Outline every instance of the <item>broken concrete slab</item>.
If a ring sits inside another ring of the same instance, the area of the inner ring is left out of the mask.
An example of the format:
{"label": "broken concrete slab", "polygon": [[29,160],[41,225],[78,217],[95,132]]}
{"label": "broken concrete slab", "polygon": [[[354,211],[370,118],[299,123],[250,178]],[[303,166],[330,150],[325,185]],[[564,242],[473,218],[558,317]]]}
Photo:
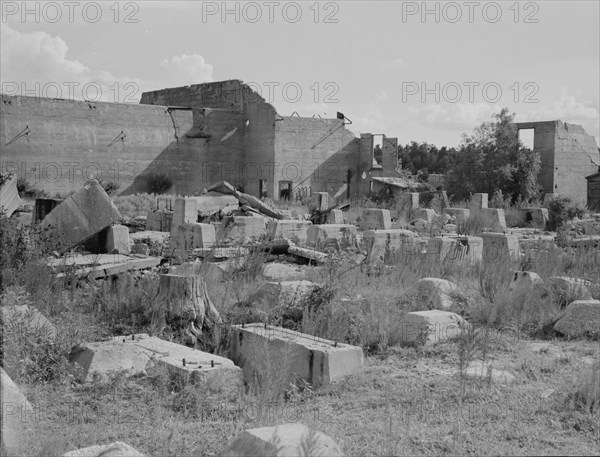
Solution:
{"label": "broken concrete slab", "polygon": [[53,198],[37,198],[35,201],[33,215],[33,224],[41,221],[57,206],[62,203],[63,199]]}
{"label": "broken concrete slab", "polygon": [[113,443],[105,445],[95,445],[64,453],[61,457],[145,457],[145,455],[141,453],[134,448],[125,443],[120,441],[117,441]]}
{"label": "broken concrete slab", "polygon": [[19,196],[17,188],[17,183],[18,179],[16,175],[12,173],[9,173],[0,175],[0,214],[10,218],[14,211],[22,205],[22,201]]}
{"label": "broken concrete slab", "polygon": [[485,232],[480,235],[483,241],[483,263],[488,265],[493,264],[501,264],[513,261],[517,261],[520,259],[519,240],[517,235],[489,232]]}
{"label": "broken concrete slab", "polygon": [[477,213],[481,219],[483,226],[482,228],[491,230],[496,232],[501,231],[505,231],[507,228],[505,216],[503,209],[489,208],[483,208]]}
{"label": "broken concrete slab", "polygon": [[174,213],[172,211],[162,210],[157,210],[153,211],[149,211],[147,214],[146,223],[146,230],[151,231],[170,232]]}
{"label": "broken concrete slab", "polygon": [[358,372],[364,367],[364,360],[362,348],[313,336],[266,324],[249,324],[247,325],[234,325],[231,340],[231,354],[237,365],[243,368],[246,379],[251,379],[255,376],[265,372],[265,362],[278,367],[278,371],[292,378],[301,378],[309,382],[315,387],[326,385]]}
{"label": "broken concrete slab", "polygon": [[366,208],[362,210],[361,217],[359,223],[359,227],[363,230],[387,230],[391,229],[391,216],[390,211],[385,209],[370,208]]}
{"label": "broken concrete slab", "polygon": [[86,380],[91,380],[96,376],[103,378],[115,372],[124,372],[128,376],[144,375],[149,368],[156,366],[162,366],[170,372],[199,383],[215,392],[231,392],[240,391],[243,385],[243,372],[229,359],[143,334],[132,335],[113,337],[109,341],[92,343],[85,343],[72,353],[70,360],[71,364],[78,364],[83,368]]}
{"label": "broken concrete slab", "polygon": [[[99,278],[135,270],[151,268],[160,265],[162,259],[159,257],[142,257],[128,256],[120,254],[100,254],[96,255],[75,255],[57,259],[52,259],[46,264],[57,273],[56,277],[61,278],[73,275],[78,277]],[[75,271],[63,272],[67,267],[70,271],[73,267],[76,267]]]}
{"label": "broken concrete slab", "polygon": [[105,251],[108,253],[129,254],[131,250],[130,247],[129,230],[125,225],[113,225],[107,228]]}
{"label": "broken concrete slab", "polygon": [[347,224],[322,224],[320,225],[313,225],[308,228],[307,237],[307,246],[319,249],[324,249],[331,247],[338,250],[343,249],[353,248],[358,246],[358,240],[356,226]]}
{"label": "broken concrete slab", "polygon": [[39,335],[44,335],[52,339],[56,337],[56,329],[52,323],[37,309],[26,305],[16,305],[12,306],[4,306],[0,307],[0,313],[5,323],[13,319],[27,319],[27,327]]}
{"label": "broken concrete slab", "polygon": [[554,330],[566,336],[573,337],[579,337],[588,334],[597,336],[600,332],[600,301],[592,299],[590,300],[577,300],[568,305],[555,319]]}
{"label": "broken concrete slab", "polygon": [[41,228],[52,231],[53,237],[59,242],[59,250],[63,252],[83,242],[109,226],[120,221],[121,215],[116,207],[97,180],[91,179],[85,183],[82,189],[71,195],[51,211],[44,219],[41,224]]}
{"label": "broken concrete slab", "polygon": [[486,362],[479,360],[472,360],[467,366],[462,374],[466,377],[482,381],[491,382],[495,384],[513,384],[516,380],[515,376],[508,372],[503,370],[499,370],[493,367],[491,362]]}
{"label": "broken concrete slab", "polygon": [[211,187],[206,191],[210,192],[212,191],[224,194],[232,195],[236,197],[240,204],[250,206],[258,210],[262,213],[270,217],[277,219],[284,219],[283,214],[279,211],[270,208],[259,199],[255,197],[236,190],[232,185],[225,181],[223,181]]}
{"label": "broken concrete slab", "polygon": [[468,324],[462,317],[457,314],[451,312],[439,310],[427,310],[429,311],[410,312],[405,315],[401,327],[401,343],[404,345],[417,345],[430,344],[442,342],[458,337],[462,331]]}
{"label": "broken concrete slab", "polygon": [[563,277],[550,277],[547,281],[552,291],[555,298],[561,307],[562,309],[569,303],[580,300],[592,300],[593,298],[587,287],[591,285],[591,282],[579,278]]}
{"label": "broken concrete slab", "polygon": [[266,230],[268,239],[271,241],[283,239],[287,239],[300,244],[306,243],[308,234],[308,228],[313,224],[309,221],[287,220],[275,220],[268,222]]}
{"label": "broken concrete slab", "polygon": [[233,209],[239,208],[239,200],[232,195],[228,195],[215,192],[210,192],[200,196],[194,197],[189,197],[196,200],[197,204],[197,209],[199,217],[208,217],[230,207]]}
{"label": "broken concrete slab", "polygon": [[2,445],[10,455],[17,450],[22,450],[23,441],[25,438],[25,431],[29,428],[28,424],[34,416],[35,412],[31,405],[16,385],[4,370],[0,366],[0,386],[2,413],[2,419],[0,422]]}
{"label": "broken concrete slab", "polygon": [[310,449],[310,454],[315,456],[340,457],[344,455],[340,448],[332,439],[320,432],[312,430],[300,423],[287,423],[273,427],[266,427],[246,430],[237,437],[227,447],[217,454],[217,457],[254,457],[258,456],[279,457],[298,457],[306,455],[307,445]]}
{"label": "broken concrete slab", "polygon": [[263,276],[269,281],[293,281],[305,279],[306,273],[305,271],[298,267],[293,265],[278,263],[267,263],[263,268]]}
{"label": "broken concrete slab", "polygon": [[422,278],[417,283],[417,289],[422,302],[429,303],[435,309],[446,310],[452,307],[453,303],[452,293],[453,294],[457,293],[458,287],[450,281],[438,278]]}

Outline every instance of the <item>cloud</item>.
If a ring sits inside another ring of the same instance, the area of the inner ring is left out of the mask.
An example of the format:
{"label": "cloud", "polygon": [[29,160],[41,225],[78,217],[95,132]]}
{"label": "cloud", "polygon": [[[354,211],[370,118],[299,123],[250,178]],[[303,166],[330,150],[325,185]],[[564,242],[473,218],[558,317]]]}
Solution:
{"label": "cloud", "polygon": [[497,113],[501,110],[500,106],[494,104],[480,103],[457,103],[445,105],[437,104],[428,105],[421,107],[409,107],[409,112],[412,121],[420,124],[445,130],[470,130],[485,121],[488,121],[493,114]]}
{"label": "cloud", "polygon": [[4,24],[0,29],[0,72],[1,92],[11,95],[29,95],[43,97],[83,100],[138,103],[142,92],[157,89],[213,81],[213,66],[206,62],[201,55],[179,55],[157,62],[153,79],[138,78],[126,75],[116,75],[108,71],[88,67],[83,63],[70,57],[68,44],[60,36],[52,36],[42,31],[22,32]]}

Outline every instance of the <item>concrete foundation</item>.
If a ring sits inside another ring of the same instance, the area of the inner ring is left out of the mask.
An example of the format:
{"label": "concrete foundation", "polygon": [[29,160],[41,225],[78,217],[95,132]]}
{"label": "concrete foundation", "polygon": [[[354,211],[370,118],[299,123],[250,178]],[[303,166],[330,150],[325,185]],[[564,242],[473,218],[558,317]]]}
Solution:
{"label": "concrete foundation", "polygon": [[231,340],[231,354],[237,365],[243,368],[246,379],[251,379],[255,376],[266,371],[265,363],[275,366],[281,374],[286,374],[291,378],[301,378],[309,382],[315,387],[319,387],[341,379],[346,376],[359,372],[364,366],[364,360],[363,353],[361,348],[308,335],[278,327],[262,324],[250,324],[243,326],[239,325],[233,326],[233,334]]}

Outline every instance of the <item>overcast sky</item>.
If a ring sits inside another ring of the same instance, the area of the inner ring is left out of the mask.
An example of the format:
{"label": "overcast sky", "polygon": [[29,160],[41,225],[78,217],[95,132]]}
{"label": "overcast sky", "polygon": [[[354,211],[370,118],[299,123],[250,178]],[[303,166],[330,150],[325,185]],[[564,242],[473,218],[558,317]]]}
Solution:
{"label": "overcast sky", "polygon": [[283,116],[295,112],[305,116],[335,117],[338,110],[353,122],[352,131],[398,136],[399,142],[424,141],[441,146],[457,146],[461,136],[505,106],[517,114],[517,121],[558,119],[583,125],[590,134],[600,137],[599,103],[600,81],[600,10],[598,1],[543,1],[533,2],[410,2],[394,1],[284,2],[227,2],[228,13],[221,2],[103,2],[30,2],[25,12],[21,2],[2,1],[0,78],[3,92],[67,98],[138,102],[142,91],[237,78],[258,88]]}

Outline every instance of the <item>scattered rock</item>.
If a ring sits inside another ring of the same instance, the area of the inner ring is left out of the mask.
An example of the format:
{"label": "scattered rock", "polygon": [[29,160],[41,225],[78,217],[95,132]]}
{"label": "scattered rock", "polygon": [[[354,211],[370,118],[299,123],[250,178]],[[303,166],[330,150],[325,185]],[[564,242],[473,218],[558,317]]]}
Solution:
{"label": "scattered rock", "polygon": [[584,300],[592,300],[593,298],[586,287],[592,284],[588,281],[576,278],[564,277],[550,277],[548,280],[549,285],[561,308],[565,308],[567,304],[577,301]]}
{"label": "scattered rock", "polygon": [[600,333],[600,300],[579,300],[573,302],[555,319],[554,328],[557,332],[570,337],[578,337],[583,336],[589,333]]}

